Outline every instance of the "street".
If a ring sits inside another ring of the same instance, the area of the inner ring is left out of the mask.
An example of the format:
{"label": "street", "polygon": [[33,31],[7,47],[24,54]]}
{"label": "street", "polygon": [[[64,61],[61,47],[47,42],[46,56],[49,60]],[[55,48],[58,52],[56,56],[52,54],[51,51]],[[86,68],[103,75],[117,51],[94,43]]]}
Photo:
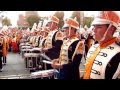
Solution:
{"label": "street", "polygon": [[7,58],[7,64],[5,65],[3,65],[3,70],[4,71],[0,72],[0,79],[12,79],[16,78],[14,79],[21,78],[26,78],[27,80],[28,76],[27,78],[24,76],[27,76],[31,73],[26,69],[25,68],[24,61],[21,56],[20,54],[16,53],[8,53]]}
{"label": "street", "polygon": [[[16,53],[14,53],[8,52],[7,59],[7,64],[5,65],[3,65],[3,70],[4,71],[0,72],[0,79],[32,79],[30,78],[30,74],[29,70],[26,69],[25,66],[24,60],[20,54]],[[84,65],[83,65],[85,62],[83,57],[82,62],[80,65],[80,76],[82,76],[84,72]]]}

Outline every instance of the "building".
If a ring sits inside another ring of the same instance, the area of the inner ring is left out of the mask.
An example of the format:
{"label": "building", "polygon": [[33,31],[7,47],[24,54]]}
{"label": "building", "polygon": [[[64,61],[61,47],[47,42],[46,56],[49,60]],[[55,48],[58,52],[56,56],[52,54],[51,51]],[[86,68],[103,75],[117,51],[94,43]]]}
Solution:
{"label": "building", "polygon": [[34,15],[39,16],[37,11],[27,11],[26,10],[25,15],[26,18],[32,15]]}
{"label": "building", "polygon": [[22,13],[21,15],[20,13],[19,18],[17,22],[17,24],[19,28],[23,28],[28,27],[28,23],[26,22],[25,17]]}
{"label": "building", "polygon": [[23,14],[19,14],[19,17],[17,21],[18,28],[24,28],[22,29],[26,28],[25,29],[29,27],[29,25],[26,21],[25,19],[30,16],[33,15],[39,16],[37,11],[26,11],[25,13],[25,17]]}

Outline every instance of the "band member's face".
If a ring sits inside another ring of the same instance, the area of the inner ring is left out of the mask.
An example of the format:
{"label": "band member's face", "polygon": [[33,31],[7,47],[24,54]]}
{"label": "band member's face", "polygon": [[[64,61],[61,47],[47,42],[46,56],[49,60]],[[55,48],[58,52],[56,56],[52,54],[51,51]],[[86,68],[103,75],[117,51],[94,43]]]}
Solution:
{"label": "band member's face", "polygon": [[34,36],[34,33],[31,33],[31,36]]}
{"label": "band member's face", "polygon": [[71,37],[75,35],[76,33],[74,29],[72,28],[70,28],[69,33],[69,37]]}
{"label": "band member's face", "polygon": [[68,28],[64,28],[64,32],[63,35],[64,37],[68,37],[69,35],[69,28],[67,27]]}
{"label": "band member's face", "polygon": [[48,25],[50,29],[51,30],[57,29],[56,28],[56,23],[52,22],[49,22]]}
{"label": "band member's face", "polygon": [[41,33],[42,37],[44,35],[44,31],[41,31],[40,35]]}
{"label": "band member's face", "polygon": [[38,34],[39,35],[42,33],[39,31]]}
{"label": "band member's face", "polygon": [[47,32],[44,32],[44,37],[45,37],[49,34]]}
{"label": "band member's face", "polygon": [[93,37],[95,40],[100,41],[103,37],[104,34],[108,27],[106,26],[108,25],[94,25],[93,32]]}

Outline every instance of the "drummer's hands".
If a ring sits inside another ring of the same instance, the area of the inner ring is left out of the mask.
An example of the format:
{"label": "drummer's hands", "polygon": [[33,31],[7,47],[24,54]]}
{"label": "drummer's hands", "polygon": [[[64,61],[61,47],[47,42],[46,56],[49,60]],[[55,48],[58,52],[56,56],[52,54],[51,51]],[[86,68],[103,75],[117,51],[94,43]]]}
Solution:
{"label": "drummer's hands", "polygon": [[46,48],[42,48],[42,52],[47,52],[49,50]]}
{"label": "drummer's hands", "polygon": [[31,43],[30,47],[32,48],[33,46]]}
{"label": "drummer's hands", "polygon": [[52,59],[52,63],[51,66],[56,69],[62,68],[62,66],[59,62],[58,59],[54,59],[53,61]]}

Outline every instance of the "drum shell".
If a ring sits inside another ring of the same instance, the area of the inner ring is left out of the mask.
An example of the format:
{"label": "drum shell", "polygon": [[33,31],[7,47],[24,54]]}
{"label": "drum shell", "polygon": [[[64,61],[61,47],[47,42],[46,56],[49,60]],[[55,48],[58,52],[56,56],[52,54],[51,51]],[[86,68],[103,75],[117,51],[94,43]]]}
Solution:
{"label": "drum shell", "polygon": [[31,56],[27,57],[29,56],[25,57],[27,56],[24,57],[25,62],[25,66],[26,68],[32,70],[30,69],[35,69],[39,67],[40,64],[41,66],[41,61],[39,56],[33,56],[35,55]]}

